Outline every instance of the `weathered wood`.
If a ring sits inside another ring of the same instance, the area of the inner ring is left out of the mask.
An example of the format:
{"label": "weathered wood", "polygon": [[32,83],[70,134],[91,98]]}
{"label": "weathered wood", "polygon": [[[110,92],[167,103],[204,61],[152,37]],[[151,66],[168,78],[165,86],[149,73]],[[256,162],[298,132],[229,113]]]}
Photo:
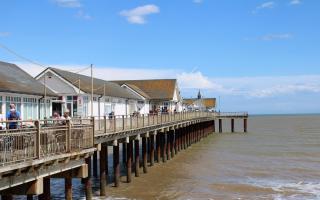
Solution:
{"label": "weathered wood", "polygon": [[150,138],[150,166],[153,166],[154,164],[154,159],[155,149],[155,145],[154,141],[155,139],[155,135],[151,135]]}
{"label": "weathered wood", "polygon": [[139,167],[140,169],[140,164],[139,149],[139,141],[137,138],[135,141],[135,176],[138,177],[140,176]]}
{"label": "weathered wood", "polygon": [[156,139],[156,146],[157,158],[157,162],[160,163],[161,157],[161,136],[160,135],[162,134],[158,133],[157,132]]}
{"label": "weathered wood", "polygon": [[244,122],[243,120],[244,124],[244,131],[246,134],[247,130],[247,118],[244,118]]}
{"label": "weathered wood", "polygon": [[219,119],[219,133],[222,133],[222,119]]}
{"label": "weathered wood", "polygon": [[127,159],[127,182],[130,183],[132,179],[131,176],[132,178],[132,160],[133,156],[132,158],[133,152],[133,140],[130,140],[127,146],[127,156],[128,154]]}
{"label": "weathered wood", "polygon": [[93,175],[96,179],[98,176],[98,172],[97,174],[98,170],[98,153],[96,150],[93,155],[93,162],[92,160],[93,164]]}
{"label": "weathered wood", "polygon": [[231,131],[233,134],[234,130],[234,119],[232,117],[231,122]]}
{"label": "weathered wood", "polygon": [[43,179],[43,193],[40,195],[39,195],[38,199],[41,200],[50,200],[51,198],[51,194],[50,181],[50,177],[47,177]]}
{"label": "weathered wood", "polygon": [[83,179],[83,180],[85,187],[86,200],[91,200],[92,198],[92,187],[91,176],[89,176],[89,167],[91,164],[91,157],[89,157],[85,159],[85,161],[88,166],[88,177]]}
{"label": "weathered wood", "polygon": [[69,177],[65,177],[65,196],[66,200],[72,200],[72,178],[70,175]]}
{"label": "weathered wood", "polygon": [[114,183],[115,187],[119,187],[120,185],[120,170],[119,153],[119,145],[117,144],[118,145],[113,145],[113,160],[114,176]]}
{"label": "weathered wood", "polygon": [[100,158],[100,192],[100,196],[106,196],[107,182],[107,168],[106,164],[108,157],[108,145],[105,143],[101,145]]}
{"label": "weathered wood", "polygon": [[147,165],[147,139],[146,137],[142,137],[142,152],[143,156],[142,154],[143,158],[143,172],[146,173],[148,172]]}

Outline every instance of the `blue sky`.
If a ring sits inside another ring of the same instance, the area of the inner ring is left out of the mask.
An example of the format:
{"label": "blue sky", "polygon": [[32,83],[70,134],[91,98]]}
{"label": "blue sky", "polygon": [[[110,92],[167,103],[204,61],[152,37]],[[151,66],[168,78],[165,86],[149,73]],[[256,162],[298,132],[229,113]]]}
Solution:
{"label": "blue sky", "polygon": [[[188,98],[196,94],[197,89],[201,89],[206,97],[221,97],[220,109],[228,111],[246,110],[252,113],[289,113],[320,112],[318,100],[320,96],[320,25],[320,2],[316,0],[243,0],[239,1],[229,0],[218,1],[214,0],[96,0],[30,0],[26,1],[12,0],[3,0],[0,4],[1,8],[0,19],[0,43],[24,56],[47,66],[56,66],[68,69],[81,68],[90,64],[94,64],[97,77],[108,79],[169,78],[178,78],[183,95]],[[33,75],[42,68],[29,63],[12,55],[3,49],[0,49],[0,60],[17,63]]]}

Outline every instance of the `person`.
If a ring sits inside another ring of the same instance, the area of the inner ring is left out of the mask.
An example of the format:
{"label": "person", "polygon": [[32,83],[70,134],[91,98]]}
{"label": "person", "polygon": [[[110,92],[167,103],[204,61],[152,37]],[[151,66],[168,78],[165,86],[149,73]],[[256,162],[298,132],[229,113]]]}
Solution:
{"label": "person", "polygon": [[4,117],[3,114],[0,114],[0,130],[5,130],[6,129],[6,125],[4,121]]}
{"label": "person", "polygon": [[[16,108],[15,104],[10,104],[10,111],[8,111],[7,116],[6,115],[7,120],[21,120],[21,119],[20,115],[21,116],[19,111],[16,110]],[[19,128],[18,123],[19,122],[15,121],[13,122],[9,122],[9,124],[8,128],[11,129],[15,129]]]}
{"label": "person", "polygon": [[114,111],[111,111],[109,114],[108,119],[109,117],[109,129],[112,130],[114,128],[113,125]]}
{"label": "person", "polygon": [[60,120],[61,118],[58,112],[54,112],[52,117],[53,121],[54,126],[55,125],[59,125],[61,121]]}
{"label": "person", "polygon": [[71,118],[69,112],[69,110],[66,110],[63,115],[60,119],[66,119],[64,120],[63,121],[64,126],[66,124],[66,120],[70,120],[70,124],[71,122]]}

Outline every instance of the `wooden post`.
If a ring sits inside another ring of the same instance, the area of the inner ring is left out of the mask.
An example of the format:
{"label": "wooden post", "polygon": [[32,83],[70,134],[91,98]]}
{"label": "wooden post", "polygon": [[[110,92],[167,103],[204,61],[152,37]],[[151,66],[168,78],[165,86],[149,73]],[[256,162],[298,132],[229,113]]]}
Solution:
{"label": "wooden post", "polygon": [[131,174],[132,170],[132,162],[133,146],[133,140],[130,140],[129,138],[129,143],[127,145],[127,183],[130,183],[132,179],[131,178],[132,174],[131,176],[132,172]]}
{"label": "wooden post", "polygon": [[107,180],[107,168],[106,164],[108,157],[108,147],[107,143],[103,143],[101,144],[100,159],[100,196],[106,196]]}
{"label": "wooden post", "polygon": [[66,200],[72,200],[72,177],[70,176],[66,177],[65,178],[65,196]]}
{"label": "wooden post", "polygon": [[[92,198],[92,189],[91,176],[89,176],[89,170],[88,172],[88,177],[83,179],[84,180],[85,188],[86,200],[91,200]],[[89,157],[85,159],[85,161],[88,166],[88,170],[90,169],[89,166],[91,166],[91,157]]]}
{"label": "wooden post", "polygon": [[116,123],[116,116],[115,115],[111,116],[113,117],[113,121],[114,125],[113,123],[114,132],[118,131],[117,130]]}
{"label": "wooden post", "polygon": [[244,131],[246,134],[247,130],[247,118],[244,118]]}
{"label": "wooden post", "polygon": [[67,127],[66,138],[66,146],[67,146],[66,148],[67,152],[71,152],[71,125],[70,120],[66,120],[66,127],[67,125],[66,129]]}
{"label": "wooden post", "polygon": [[154,154],[155,150],[154,143],[155,136],[153,133],[150,137],[150,166],[153,166],[154,164]]}
{"label": "wooden post", "polygon": [[165,163],[167,161],[166,150],[167,144],[166,139],[167,135],[166,130],[162,135],[162,161]]}
{"label": "wooden post", "polygon": [[219,119],[219,133],[222,133],[222,119]]}
{"label": "wooden post", "polygon": [[233,134],[234,130],[234,119],[232,117],[231,122],[231,131]]}
{"label": "wooden post", "polygon": [[158,133],[156,135],[156,146],[157,158],[157,162],[160,163],[161,155],[161,135],[162,134]]}
{"label": "wooden post", "polygon": [[169,131],[167,135],[167,159],[170,160],[171,158],[171,131]]}
{"label": "wooden post", "polygon": [[107,133],[107,116],[104,116],[104,133]]}
{"label": "wooden post", "polygon": [[125,122],[124,115],[122,115],[122,130],[125,130]]}
{"label": "wooden post", "polygon": [[122,144],[122,162],[125,163],[126,163],[127,159],[127,144],[128,143],[124,142]]}
{"label": "wooden post", "polygon": [[147,139],[144,135],[144,137],[142,137],[142,146],[143,162],[143,172],[146,173],[147,173],[148,169],[147,171]]}
{"label": "wooden post", "polygon": [[43,193],[40,195],[39,195],[38,199],[41,200],[50,200],[51,198],[50,182],[50,177],[46,177],[44,178],[43,179]]}
{"label": "wooden post", "polygon": [[93,158],[93,175],[96,179],[98,176],[98,172],[97,174],[98,170],[98,152],[96,151],[94,151]]}
{"label": "wooden post", "polygon": [[119,187],[120,183],[120,170],[119,153],[119,147],[118,143],[113,145],[113,160],[114,176],[114,181],[115,187]]}
{"label": "wooden post", "polygon": [[171,137],[171,158],[175,158],[174,157],[176,151],[174,138],[175,132],[176,131],[172,130]]}
{"label": "wooden post", "polygon": [[140,176],[139,169],[140,165],[139,161],[140,163],[139,152],[139,139],[135,139],[135,176],[138,177]]}
{"label": "wooden post", "polygon": [[40,146],[41,148],[40,139],[41,141],[40,137],[41,129],[40,122],[38,119],[36,122],[35,120],[36,131],[37,129],[36,136],[36,146],[35,144],[36,150],[35,148],[36,156],[39,160],[40,158],[40,152],[41,154]]}
{"label": "wooden post", "polygon": [[213,120],[213,122],[212,126],[214,127],[212,127],[213,129],[214,134],[216,132],[215,127],[215,120]]}

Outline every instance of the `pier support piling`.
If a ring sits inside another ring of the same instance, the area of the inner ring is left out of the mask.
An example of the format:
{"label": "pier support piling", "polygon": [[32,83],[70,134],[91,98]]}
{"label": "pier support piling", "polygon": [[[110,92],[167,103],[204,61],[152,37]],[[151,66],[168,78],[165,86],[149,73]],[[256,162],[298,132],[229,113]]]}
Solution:
{"label": "pier support piling", "polygon": [[101,145],[100,158],[100,196],[106,196],[107,180],[107,172],[108,172],[106,164],[107,163],[108,155],[108,147],[106,143],[104,143]]}
{"label": "pier support piling", "polygon": [[222,133],[222,119],[219,119],[219,133]]}
{"label": "pier support piling", "polygon": [[46,177],[44,178],[43,179],[43,193],[40,195],[39,195],[38,199],[41,200],[50,200],[51,198],[50,182],[50,177]]}
{"label": "pier support piling", "polygon": [[142,152],[143,156],[142,154],[143,158],[143,172],[146,173],[148,172],[147,167],[147,137],[143,136],[145,137],[142,137]]}
{"label": "pier support piling", "polygon": [[91,157],[89,157],[85,159],[86,164],[88,165],[88,177],[83,179],[83,180],[85,187],[86,200],[92,200],[92,187],[91,176],[89,176],[89,171],[90,167],[89,166],[91,166]]}
{"label": "pier support piling", "polygon": [[119,187],[120,183],[120,170],[119,153],[119,146],[118,144],[114,144],[113,147],[113,160],[114,176],[114,183],[115,187]]}
{"label": "pier support piling", "polygon": [[244,118],[244,122],[243,120],[244,124],[244,131],[246,134],[247,130],[247,118]]}
{"label": "pier support piling", "polygon": [[68,200],[72,200],[72,178],[73,177],[69,176],[65,178],[65,199]]}
{"label": "pier support piling", "polygon": [[130,183],[132,179],[131,176],[132,178],[132,162],[133,146],[133,140],[130,140],[128,144],[127,145],[127,183]]}
{"label": "pier support piling", "polygon": [[154,164],[154,151],[155,153],[154,141],[155,135],[151,135],[150,138],[150,166],[153,166]]}
{"label": "pier support piling", "polygon": [[139,139],[136,139],[135,142],[135,176],[138,177],[140,176],[139,167],[140,167],[139,148]]}
{"label": "pier support piling", "polygon": [[98,176],[97,174],[98,170],[98,161],[97,156],[98,158],[98,153],[96,150],[93,155],[93,175],[96,179]]}
{"label": "pier support piling", "polygon": [[160,163],[161,157],[161,134],[159,133],[157,133],[156,138],[156,148],[157,158],[157,162]]}
{"label": "pier support piling", "polygon": [[232,117],[231,122],[231,131],[233,134],[234,130],[234,119]]}

